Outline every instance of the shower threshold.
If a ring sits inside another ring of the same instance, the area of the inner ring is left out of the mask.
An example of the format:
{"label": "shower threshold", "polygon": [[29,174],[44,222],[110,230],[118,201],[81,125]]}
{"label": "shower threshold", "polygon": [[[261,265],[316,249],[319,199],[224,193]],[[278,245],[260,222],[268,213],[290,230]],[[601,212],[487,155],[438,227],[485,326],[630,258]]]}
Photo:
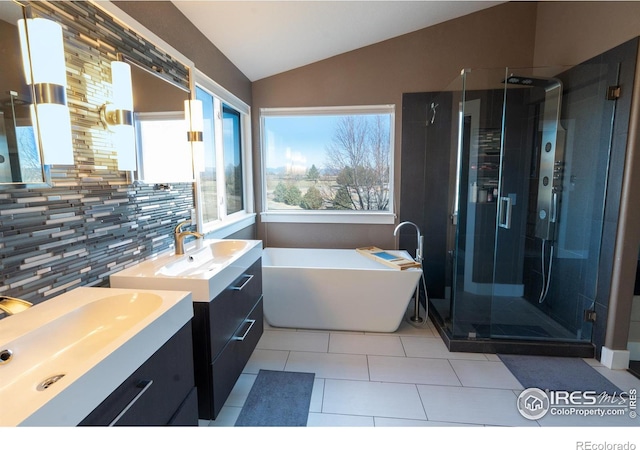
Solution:
{"label": "shower threshold", "polygon": [[511,339],[501,338],[469,338],[453,337],[450,332],[444,326],[441,317],[430,308],[430,316],[431,320],[449,351],[456,352],[500,354],[516,354],[591,358],[595,357],[595,346],[588,342],[575,342],[544,340]]}

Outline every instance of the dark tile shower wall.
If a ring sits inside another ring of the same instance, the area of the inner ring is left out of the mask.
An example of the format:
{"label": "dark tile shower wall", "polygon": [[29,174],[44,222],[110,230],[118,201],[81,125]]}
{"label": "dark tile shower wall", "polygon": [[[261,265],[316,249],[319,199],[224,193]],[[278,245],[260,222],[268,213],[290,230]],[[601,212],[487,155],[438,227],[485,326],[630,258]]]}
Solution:
{"label": "dark tile shower wall", "polygon": [[147,257],[169,248],[173,242],[172,231],[176,223],[189,217],[194,204],[193,185],[189,183],[175,184],[168,190],[145,184],[132,184],[123,172],[118,172],[114,146],[109,133],[100,123],[99,108],[110,96],[110,62],[122,51],[161,76],[185,87],[189,87],[188,68],[98,8],[86,2],[29,2],[34,16],[50,18],[63,25],[68,86],[67,97],[72,119],[75,166],[52,166],[52,187],[0,186],[0,295],[14,296],[38,303],[66,291],[82,285],[97,286],[107,285],[110,274]]}
{"label": "dark tile shower wall", "polygon": [[[426,284],[430,298],[444,298],[446,281],[450,270],[447,249],[447,232],[450,225],[449,184],[449,170],[451,146],[451,120],[452,96],[439,93],[408,93],[403,95],[401,171],[400,221],[411,221],[418,225],[424,237],[424,258],[423,265]],[[416,244],[415,233],[403,230],[399,240],[399,247],[409,250],[413,257]],[[438,103],[436,120],[428,124],[428,107],[433,101]]]}

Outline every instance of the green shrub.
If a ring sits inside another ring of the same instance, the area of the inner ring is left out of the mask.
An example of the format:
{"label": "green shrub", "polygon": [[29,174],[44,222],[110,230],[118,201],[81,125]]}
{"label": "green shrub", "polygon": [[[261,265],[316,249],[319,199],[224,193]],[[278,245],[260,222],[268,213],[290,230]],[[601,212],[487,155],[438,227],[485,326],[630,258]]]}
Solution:
{"label": "green shrub", "polygon": [[313,186],[311,186],[302,198],[300,205],[303,209],[314,210],[320,209],[323,205],[323,199],[321,193],[318,189]]}

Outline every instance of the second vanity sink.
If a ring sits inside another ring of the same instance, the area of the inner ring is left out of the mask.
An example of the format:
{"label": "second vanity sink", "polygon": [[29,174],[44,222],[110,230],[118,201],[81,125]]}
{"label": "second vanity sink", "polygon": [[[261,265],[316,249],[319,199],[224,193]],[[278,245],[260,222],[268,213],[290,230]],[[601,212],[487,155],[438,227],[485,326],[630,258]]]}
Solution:
{"label": "second vanity sink", "polygon": [[190,293],[186,292],[153,291],[80,287],[2,320],[0,334],[0,405],[9,406],[0,408],[0,426],[32,425],[37,426],[76,425],[193,316]]}
{"label": "second vanity sink", "polygon": [[244,251],[250,249],[253,241],[243,240],[210,240],[191,249],[187,255],[183,255],[174,261],[169,262],[158,270],[159,275],[171,277],[181,277],[198,276],[210,271],[214,271],[220,268],[228,261],[236,256],[240,256]]}
{"label": "second vanity sink", "polygon": [[152,281],[153,288],[171,290],[184,290],[192,292],[193,301],[200,302],[207,302],[219,294],[226,286],[237,278],[252,264],[259,259],[262,253],[262,240],[206,239],[193,241],[190,246],[185,246],[185,255],[177,255],[173,253],[163,254],[116,273],[110,276],[110,286],[118,288],[145,288]]}

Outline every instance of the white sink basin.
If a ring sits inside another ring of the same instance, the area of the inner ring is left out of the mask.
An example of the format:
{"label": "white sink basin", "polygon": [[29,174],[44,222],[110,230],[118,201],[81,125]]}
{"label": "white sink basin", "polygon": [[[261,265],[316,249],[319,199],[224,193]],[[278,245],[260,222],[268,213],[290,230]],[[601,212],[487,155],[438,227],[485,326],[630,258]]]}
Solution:
{"label": "white sink basin", "polygon": [[35,426],[76,425],[83,419],[148,358],[154,353],[193,316],[190,293],[186,292],[114,289],[81,287],[39,304],[25,311],[3,319],[0,324],[0,352],[12,355],[0,368],[0,405],[12,405],[0,408],[0,426],[30,425]]}
{"label": "white sink basin", "polygon": [[155,288],[166,290],[180,290],[192,292],[193,301],[202,302],[207,302],[215,297],[257,260],[262,256],[262,241],[256,240],[206,239],[193,241],[190,247],[185,247],[185,255],[166,254],[147,260],[116,273],[110,276],[110,286],[118,288],[126,288],[141,289],[151,285]]}
{"label": "white sink basin", "polygon": [[241,240],[208,240],[191,249],[187,254],[173,261],[169,262],[158,270],[158,274],[170,277],[179,277],[198,276],[207,272],[216,270],[222,267],[228,261],[250,249],[255,241]]}

